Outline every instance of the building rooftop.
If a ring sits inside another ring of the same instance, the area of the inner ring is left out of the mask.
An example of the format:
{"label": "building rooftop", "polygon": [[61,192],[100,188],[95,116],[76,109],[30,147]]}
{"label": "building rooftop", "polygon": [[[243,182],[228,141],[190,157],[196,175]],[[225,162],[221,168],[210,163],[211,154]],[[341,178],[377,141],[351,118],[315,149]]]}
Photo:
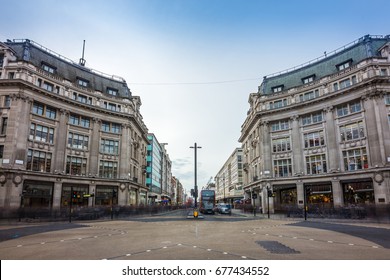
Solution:
{"label": "building rooftop", "polygon": [[262,95],[267,95],[304,85],[305,81],[312,81],[319,80],[324,77],[340,71],[339,66],[345,64],[349,67],[354,66],[366,58],[379,56],[379,49],[384,45],[390,41],[390,35],[384,36],[375,36],[367,35],[336,50],[308,62],[292,68],[279,72],[265,76],[262,83],[259,87],[258,93]]}
{"label": "building rooftop", "polygon": [[106,95],[108,89],[116,91],[118,97],[125,98],[131,98],[131,93],[124,79],[118,76],[105,74],[96,70],[90,69],[48,49],[33,41],[28,39],[16,39],[14,40],[7,40],[4,44],[14,51],[18,61],[26,61],[34,65],[39,68],[41,68],[45,65],[50,67],[54,70],[53,74],[71,82],[76,84],[79,79],[87,82],[87,88],[93,91],[98,91]]}

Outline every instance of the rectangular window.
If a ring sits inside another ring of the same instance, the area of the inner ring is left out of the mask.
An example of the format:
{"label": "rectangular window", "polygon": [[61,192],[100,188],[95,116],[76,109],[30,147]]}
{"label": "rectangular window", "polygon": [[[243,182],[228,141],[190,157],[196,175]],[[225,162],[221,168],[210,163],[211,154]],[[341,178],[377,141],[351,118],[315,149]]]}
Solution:
{"label": "rectangular window", "polygon": [[32,112],[35,114],[42,116],[46,116],[47,118],[56,119],[56,109],[52,107],[42,104],[38,102],[34,102],[33,105]]}
{"label": "rectangular window", "polygon": [[54,88],[54,85],[45,81],[42,86],[42,88],[48,91],[52,92]]}
{"label": "rectangular window", "polygon": [[277,93],[283,91],[284,85],[278,85],[280,86],[276,86],[271,88],[273,93]]}
{"label": "rectangular window", "polygon": [[99,177],[106,178],[117,178],[118,170],[118,164],[117,162],[109,161],[100,161],[99,168]]}
{"label": "rectangular window", "polygon": [[337,116],[340,117],[348,115],[356,112],[360,112],[362,110],[361,103],[358,101],[354,102],[353,102],[341,105],[337,107]]}
{"label": "rectangular window", "polygon": [[11,105],[11,99],[9,95],[6,95],[4,98],[4,107],[5,107],[9,108]]}
{"label": "rectangular window", "polygon": [[283,100],[278,100],[271,102],[270,103],[270,109],[277,109],[282,107],[287,106],[287,99],[281,99]]}
{"label": "rectangular window", "polygon": [[101,129],[102,131],[114,133],[119,134],[121,131],[121,125],[116,123],[105,122],[103,121],[101,125]]}
{"label": "rectangular window", "polygon": [[303,84],[307,84],[313,82],[315,78],[315,75],[313,75],[303,78],[302,79]]}
{"label": "rectangular window", "polygon": [[69,132],[68,137],[68,147],[76,149],[88,150],[89,140],[89,136],[82,135],[71,132]]}
{"label": "rectangular window", "polygon": [[345,69],[350,67],[352,64],[352,59],[349,60],[344,62],[337,65],[336,66],[337,70],[340,71],[345,70]]}
{"label": "rectangular window", "polygon": [[73,92],[73,96],[72,98],[78,102],[90,105],[92,104],[92,98],[75,92]]}
{"label": "rectangular window", "polygon": [[346,171],[352,171],[364,169],[368,168],[368,164],[366,148],[359,148],[361,149],[356,149],[344,151],[343,150],[344,167]]}
{"label": "rectangular window", "polygon": [[315,174],[319,174],[326,173],[327,171],[327,169],[326,158],[324,154],[320,155],[308,156],[306,158],[306,171],[308,175]]}
{"label": "rectangular window", "polygon": [[287,177],[292,176],[292,168],[291,159],[283,159],[281,160],[274,160],[274,177]]}
{"label": "rectangular window", "polygon": [[67,156],[66,169],[66,174],[75,175],[85,176],[87,174],[86,169],[87,171],[87,159],[85,158],[77,157]]}
{"label": "rectangular window", "polygon": [[50,172],[52,155],[51,153],[44,152],[42,151],[28,149],[26,169],[29,170],[43,172]]}
{"label": "rectangular window", "polygon": [[272,140],[273,152],[281,152],[290,151],[291,149],[291,147],[290,138],[288,137],[284,138],[281,138]]}
{"label": "rectangular window", "polygon": [[30,132],[29,139],[31,140],[49,143],[52,144],[53,144],[54,140],[54,130],[55,129],[44,126],[38,124],[32,123],[30,126]]}
{"label": "rectangular window", "polygon": [[1,132],[0,130],[1,135],[5,135],[6,133],[8,123],[8,119],[7,117],[3,117],[2,119],[1,128]]}
{"label": "rectangular window", "polygon": [[101,139],[100,152],[103,153],[119,155],[119,141],[106,139]]}
{"label": "rectangular window", "polygon": [[45,114],[47,118],[56,119],[56,109],[52,107],[48,106],[46,106],[46,114]]}
{"label": "rectangular window", "polygon": [[323,146],[325,145],[324,136],[323,130],[318,132],[316,132],[308,133],[304,134],[304,147],[307,148]]}
{"label": "rectangular window", "polygon": [[301,102],[317,98],[318,96],[319,98],[319,91],[318,89],[313,91],[312,91],[299,95],[299,99]]}
{"label": "rectangular window", "polygon": [[347,141],[352,140],[360,139],[365,137],[365,133],[364,126],[362,121],[361,121],[359,122],[358,122],[342,126],[340,126],[340,140],[343,142]]}
{"label": "rectangular window", "polygon": [[317,112],[319,113],[314,113],[307,115],[303,116],[301,120],[303,126],[312,124],[319,123],[323,121],[323,116],[322,112]]}
{"label": "rectangular window", "polygon": [[107,94],[114,96],[117,96],[118,94],[118,90],[116,89],[111,88],[107,88],[107,92],[106,90]]}
{"label": "rectangular window", "polygon": [[287,120],[283,120],[285,121],[280,121],[272,123],[271,126],[271,131],[275,132],[276,131],[285,130],[289,129],[289,121]]}
{"label": "rectangular window", "polygon": [[82,126],[82,127],[89,128],[90,126],[90,119],[87,117],[71,114],[70,113],[69,119],[69,123],[73,125]]}
{"label": "rectangular window", "polygon": [[84,88],[88,87],[89,83],[88,81],[80,78],[77,78],[77,84],[82,87],[86,87]]}
{"label": "rectangular window", "polygon": [[42,64],[42,68],[43,70],[52,74],[54,74],[55,70],[55,68],[43,63]]}
{"label": "rectangular window", "polygon": [[386,105],[390,105],[390,94],[386,94],[385,97],[385,103]]}

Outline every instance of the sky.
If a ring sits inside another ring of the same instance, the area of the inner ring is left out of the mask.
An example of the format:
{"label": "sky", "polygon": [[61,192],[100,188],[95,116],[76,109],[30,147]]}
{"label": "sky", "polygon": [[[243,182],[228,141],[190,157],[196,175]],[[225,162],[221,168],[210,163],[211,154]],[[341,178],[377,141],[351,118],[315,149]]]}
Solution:
{"label": "sky", "polygon": [[9,39],[29,39],[76,62],[81,58],[83,43],[85,39],[85,58],[87,67],[112,75],[124,77],[133,95],[141,97],[141,113],[150,133],[154,133],[160,143],[168,143],[166,148],[172,163],[172,174],[181,181],[187,192],[194,186],[194,149],[189,148],[195,143],[203,148],[197,150],[198,188],[205,186],[211,177],[215,177],[235,148],[240,147],[239,139],[249,106],[249,94],[257,92],[264,76],[302,64],[339,48],[365,35],[390,35],[389,20],[390,0],[366,1],[355,0],[349,1],[282,0],[276,1],[248,0],[140,0],[82,1],[20,0],[11,2],[0,0],[0,42]]}

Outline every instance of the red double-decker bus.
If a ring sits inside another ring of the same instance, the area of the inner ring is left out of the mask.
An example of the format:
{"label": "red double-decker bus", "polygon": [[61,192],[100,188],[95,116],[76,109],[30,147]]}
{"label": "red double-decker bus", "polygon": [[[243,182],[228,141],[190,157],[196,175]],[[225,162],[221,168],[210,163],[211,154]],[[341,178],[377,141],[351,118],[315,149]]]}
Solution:
{"label": "red double-decker bus", "polygon": [[201,190],[200,197],[200,205],[199,209],[201,213],[214,214],[215,202],[215,191],[213,190]]}

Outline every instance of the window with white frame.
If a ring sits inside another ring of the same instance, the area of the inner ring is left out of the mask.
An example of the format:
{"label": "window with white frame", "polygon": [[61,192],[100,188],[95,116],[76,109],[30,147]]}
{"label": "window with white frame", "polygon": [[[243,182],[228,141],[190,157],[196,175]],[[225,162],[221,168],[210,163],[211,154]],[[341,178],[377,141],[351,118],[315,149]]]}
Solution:
{"label": "window with white frame", "polygon": [[108,92],[106,93],[113,96],[117,96],[118,94],[118,90],[113,88],[107,88],[106,92]]}
{"label": "window with white frame", "polygon": [[119,141],[115,140],[107,139],[101,139],[100,148],[100,152],[103,153],[118,155],[119,153]]}
{"label": "window with white frame", "polygon": [[287,120],[282,120],[280,121],[279,121],[271,123],[271,131],[273,132],[282,130],[286,130],[290,128],[289,125],[289,121]]}
{"label": "window with white frame", "polygon": [[274,177],[287,177],[292,176],[292,168],[291,159],[281,159],[279,160],[274,160]]}
{"label": "window with white frame", "polygon": [[118,170],[118,163],[114,161],[100,161],[99,166],[99,177],[106,178],[117,178]]}
{"label": "window with white frame", "polygon": [[315,78],[315,75],[313,75],[306,77],[302,78],[302,80],[303,84],[307,84],[313,82]]}
{"label": "window with white frame", "polygon": [[318,97],[319,97],[319,91],[317,88],[316,90],[304,93],[305,94],[300,94],[299,97],[299,101],[303,102],[309,100],[314,99]]}
{"label": "window with white frame", "polygon": [[316,112],[318,113],[314,113],[306,115],[301,118],[301,122],[303,126],[312,124],[319,123],[323,121],[323,113],[321,112]]}
{"label": "window with white frame", "polygon": [[356,112],[360,112],[362,109],[362,107],[360,101],[355,101],[349,103],[343,104],[337,107],[337,116],[340,117],[348,115]]}
{"label": "window with white frame", "polygon": [[345,69],[350,67],[352,64],[352,59],[348,59],[350,60],[344,61],[344,62],[337,65],[336,66],[337,70],[340,71],[345,70]]}
{"label": "window with white frame", "polygon": [[77,84],[82,87],[86,87],[84,88],[88,87],[89,83],[90,82],[86,80],[81,78],[77,78]]}
{"label": "window with white frame", "polygon": [[325,145],[324,134],[324,132],[322,131],[316,131],[318,132],[305,133],[304,136],[304,146],[305,148],[309,148],[323,146]]}
{"label": "window with white frame", "polygon": [[345,151],[343,151],[344,167],[346,171],[352,171],[364,169],[368,168],[368,162],[366,148],[359,148],[357,149],[353,149]]}
{"label": "window with white frame", "polygon": [[86,158],[71,156],[67,156],[66,167],[66,174],[72,175],[76,175],[85,176],[87,173],[87,160]]}
{"label": "window with white frame", "polygon": [[31,140],[49,143],[52,144],[53,144],[54,140],[54,129],[49,127],[43,126],[39,124],[31,123],[30,128],[30,132],[29,139]]}
{"label": "window with white frame", "polygon": [[56,119],[56,114],[57,110],[53,107],[46,105],[43,104],[38,102],[34,102],[33,104],[32,113],[52,119]]}
{"label": "window with white frame", "polygon": [[121,131],[121,125],[117,123],[105,122],[104,120],[101,125],[101,130],[105,132],[109,132],[119,134]]}
{"label": "window with white frame", "polygon": [[287,103],[287,99],[282,99],[280,100],[276,100],[269,103],[270,105],[270,109],[276,109],[281,108],[287,106],[288,102]]}
{"label": "window with white frame", "polygon": [[90,105],[92,104],[92,98],[90,97],[85,96],[85,95],[77,93],[78,92],[73,92],[72,98],[77,101],[81,103],[87,104]]}
{"label": "window with white frame", "polygon": [[340,128],[340,140],[343,142],[347,141],[352,140],[360,139],[365,137],[365,133],[364,126],[362,121],[358,121],[360,122],[351,123],[346,125],[341,125]]}
{"label": "window with white frame", "polygon": [[36,150],[28,149],[27,157],[26,170],[36,171],[43,172],[50,172],[51,170],[52,153]]}
{"label": "window with white frame", "polygon": [[274,139],[272,140],[273,152],[281,152],[290,151],[291,149],[291,144],[290,137],[286,137],[282,138]]}
{"label": "window with white frame", "polygon": [[87,128],[91,127],[90,126],[90,118],[78,115],[72,114],[70,114],[69,119],[69,123],[73,125],[81,126]]}
{"label": "window with white frame", "polygon": [[42,63],[42,69],[47,72],[53,74],[54,74],[55,70],[55,68],[51,66],[47,65],[49,64]]}
{"label": "window with white frame", "polygon": [[88,150],[89,140],[89,136],[79,134],[71,132],[69,132],[68,135],[68,147],[70,148],[79,149]]}
{"label": "window with white frame", "polygon": [[279,85],[277,86],[271,88],[271,89],[273,93],[277,93],[283,91],[284,85]]}
{"label": "window with white frame", "polygon": [[316,155],[308,156],[306,158],[306,171],[308,175],[318,174],[327,173],[327,166],[325,153],[320,155]]}

